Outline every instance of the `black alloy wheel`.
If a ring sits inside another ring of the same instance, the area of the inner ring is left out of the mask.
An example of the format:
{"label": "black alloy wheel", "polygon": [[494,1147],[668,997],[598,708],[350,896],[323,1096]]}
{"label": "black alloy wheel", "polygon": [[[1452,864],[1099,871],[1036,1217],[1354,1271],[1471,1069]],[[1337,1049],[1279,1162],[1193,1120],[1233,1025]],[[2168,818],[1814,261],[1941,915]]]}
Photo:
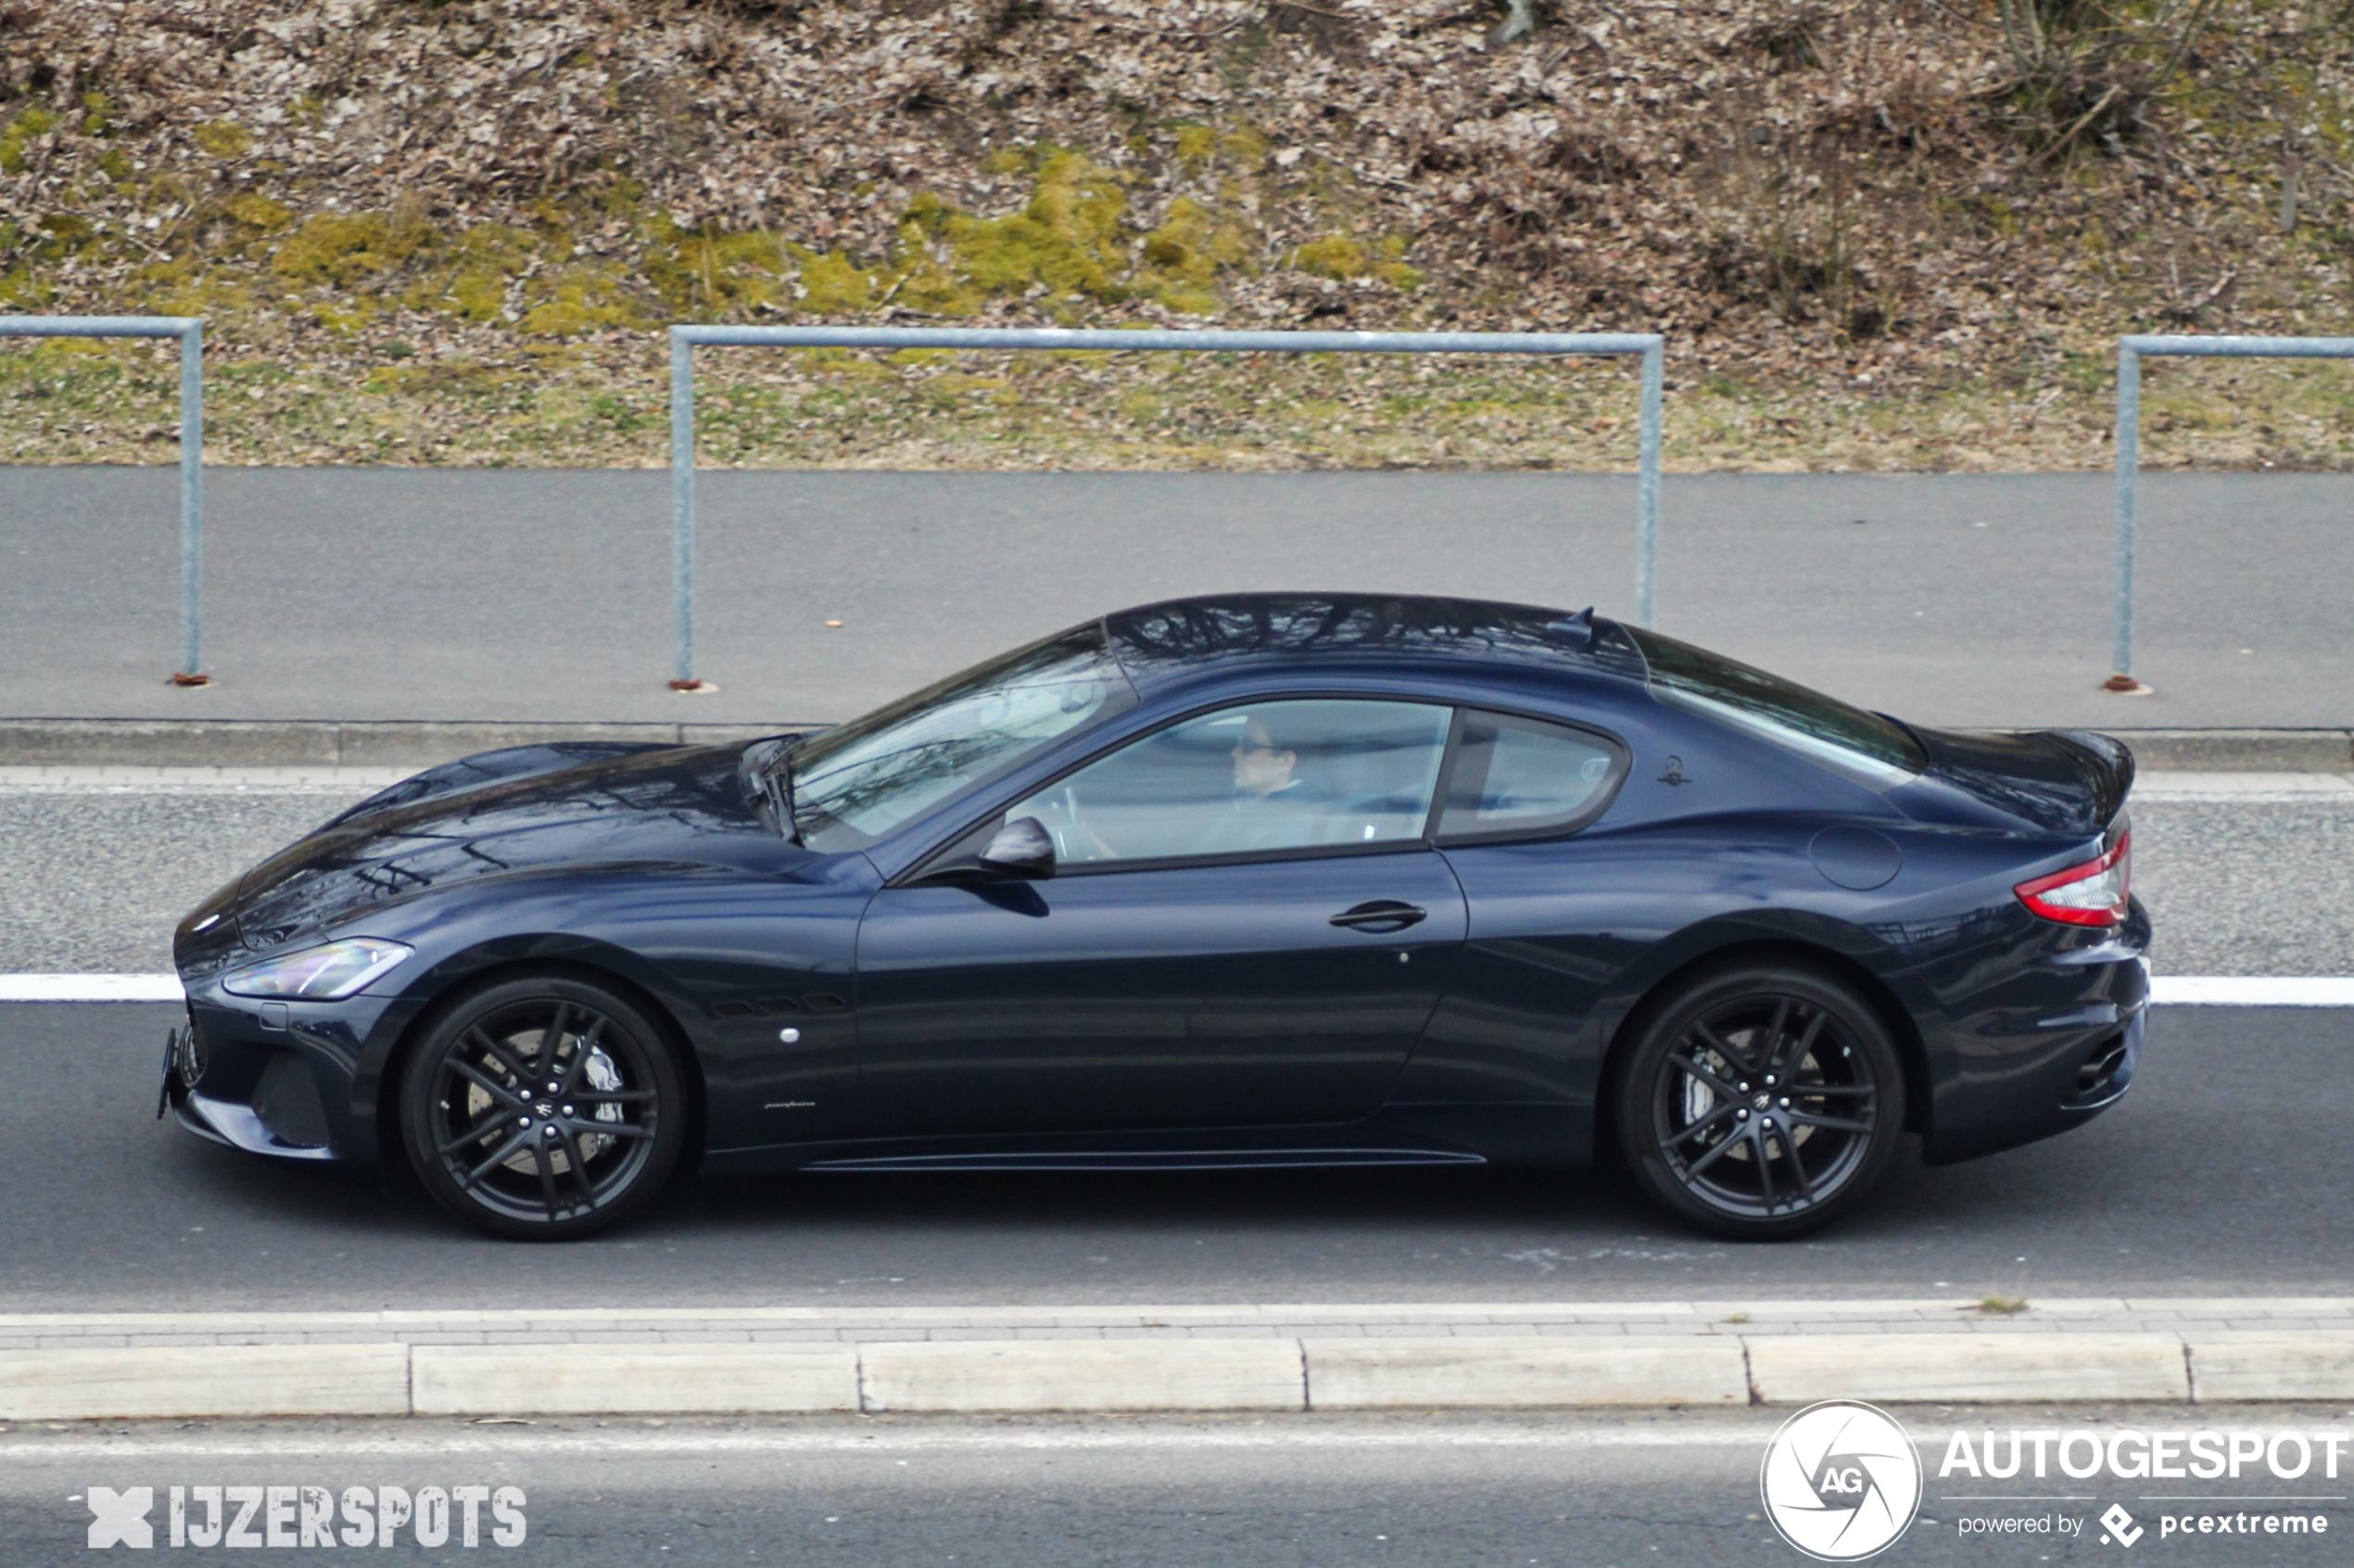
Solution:
{"label": "black alloy wheel", "polygon": [[520,1239],[569,1240],[604,1230],[650,1201],[670,1172],[682,1143],[685,1106],[678,1070],[656,1027],[636,1005],[603,988],[571,979],[544,976],[500,982],[463,998],[431,1024],[410,1061],[402,1087],[399,1124],[411,1164],[434,1198],[459,1217],[495,1234]]}
{"label": "black alloy wheel", "polygon": [[1639,1182],[1666,1207],[1700,1227],[1734,1239],[1778,1241],[1816,1230],[1860,1203],[1891,1157],[1905,1121],[1905,1086],[1894,1043],[1878,1012],[1848,986],[1816,969],[1791,965],[1747,965],[1703,975],[1639,1019],[1611,1106],[1620,1144]]}

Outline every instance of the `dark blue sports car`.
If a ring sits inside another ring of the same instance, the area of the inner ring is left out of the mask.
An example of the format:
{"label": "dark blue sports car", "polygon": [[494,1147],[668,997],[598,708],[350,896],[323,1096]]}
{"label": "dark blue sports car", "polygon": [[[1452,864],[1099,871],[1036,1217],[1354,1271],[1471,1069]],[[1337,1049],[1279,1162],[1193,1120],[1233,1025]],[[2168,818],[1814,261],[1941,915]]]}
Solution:
{"label": "dark blue sports car", "polygon": [[1115,613],[1003,655],[837,728],[725,746],[550,745],[488,753],[424,772],[348,811],[208,901],[176,933],[190,1021],[170,1049],[164,1095],[193,1131],[264,1157],[368,1166],[403,1157],[452,1213],[510,1237],[579,1237],[639,1208],[684,1159],[707,1170],[1093,1170],[1497,1163],[1580,1166],[1614,1145],[1652,1195],[1693,1224],[1737,1238],[1795,1236],[1855,1206],[1907,1132],[1940,1163],[1991,1153],[2080,1125],[2126,1091],[2142,1042],[2149,921],[2128,891],[2130,752],[2096,733],[1960,734],[1911,727],[1658,634],[1581,613],[1442,599],[1301,594],[1193,599]]}

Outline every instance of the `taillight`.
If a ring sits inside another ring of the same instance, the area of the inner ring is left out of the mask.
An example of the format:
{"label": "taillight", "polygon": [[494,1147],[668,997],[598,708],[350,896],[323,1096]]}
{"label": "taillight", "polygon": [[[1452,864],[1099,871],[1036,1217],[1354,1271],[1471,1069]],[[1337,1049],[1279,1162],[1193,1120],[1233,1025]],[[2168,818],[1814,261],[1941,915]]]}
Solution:
{"label": "taillight", "polygon": [[2129,910],[2131,831],[2121,835],[2114,847],[2095,860],[2017,885],[2015,892],[2033,914],[2054,921],[2087,927],[2110,927],[2123,922]]}

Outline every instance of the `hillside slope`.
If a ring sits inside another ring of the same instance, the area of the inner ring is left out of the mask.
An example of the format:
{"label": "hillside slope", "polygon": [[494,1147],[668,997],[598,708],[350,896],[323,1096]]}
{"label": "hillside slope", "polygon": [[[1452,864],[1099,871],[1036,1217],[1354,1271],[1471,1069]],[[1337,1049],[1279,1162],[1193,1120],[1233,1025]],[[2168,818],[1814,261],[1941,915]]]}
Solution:
{"label": "hillside slope", "polygon": [[[1658,330],[1671,338],[1671,461],[1682,466],[2061,467],[2104,462],[2112,340],[2123,330],[2335,333],[2348,322],[2348,13],[2324,0],[877,0],[876,4],[523,0],[8,0],[0,9],[0,310],[198,313],[210,319],[216,454],[227,461],[659,462],[663,323],[849,320]],[[713,462],[1005,464],[1624,463],[1631,419],[1624,370],[1608,367],[1203,365],[710,356]],[[2152,460],[2332,466],[2354,460],[2333,368],[2165,367],[2152,380]],[[0,358],[0,461],[162,458],[157,351],[54,344]]]}

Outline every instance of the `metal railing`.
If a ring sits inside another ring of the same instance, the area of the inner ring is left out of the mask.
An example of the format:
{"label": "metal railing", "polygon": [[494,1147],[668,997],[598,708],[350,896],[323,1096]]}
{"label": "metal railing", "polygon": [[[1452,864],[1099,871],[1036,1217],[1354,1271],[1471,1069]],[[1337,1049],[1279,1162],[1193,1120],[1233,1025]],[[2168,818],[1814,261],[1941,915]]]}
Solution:
{"label": "metal railing", "polygon": [[1331,353],[1456,353],[1640,356],[1641,371],[1634,620],[1647,625],[1654,612],[1664,340],[1658,334],[1459,333],[951,328],[675,326],[670,329],[676,660],[672,689],[689,692],[706,689],[695,674],[694,610],[696,530],[693,349],[699,346],[889,348]]}
{"label": "metal railing", "polygon": [[202,322],[201,318],[138,317],[0,316],[0,335],[44,337],[177,337],[180,347],[180,471],[181,569],[180,581],[181,664],[171,679],[182,687],[209,684],[202,664],[201,591],[203,546],[203,478]]}
{"label": "metal railing", "polygon": [[2135,560],[2137,551],[2136,487],[2139,464],[2140,362],[2144,356],[2333,358],[2354,358],[2354,337],[2298,337],[2233,335],[2129,335],[2120,337],[2117,385],[2115,568],[2111,690],[2129,692],[2144,689],[2133,674]]}

